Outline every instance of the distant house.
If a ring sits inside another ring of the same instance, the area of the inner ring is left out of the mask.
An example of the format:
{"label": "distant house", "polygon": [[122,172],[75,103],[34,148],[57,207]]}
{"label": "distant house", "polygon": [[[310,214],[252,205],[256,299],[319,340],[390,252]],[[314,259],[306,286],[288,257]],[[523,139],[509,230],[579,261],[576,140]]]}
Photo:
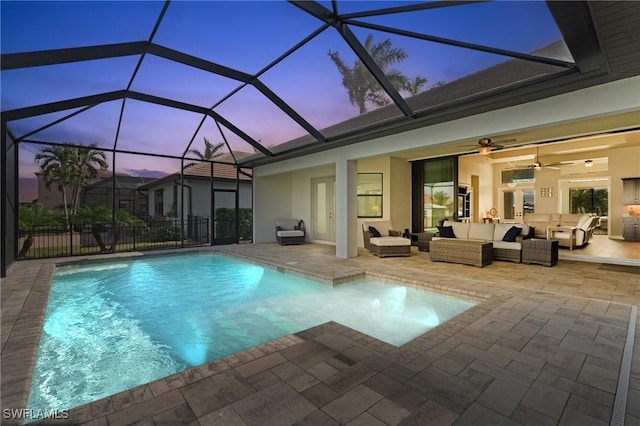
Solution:
{"label": "distant house", "polygon": [[[112,177],[114,178],[116,187],[115,196],[116,209],[122,209],[139,216],[146,215],[148,202],[146,193],[137,189],[142,185],[153,180],[153,178],[136,177],[118,173],[114,176],[112,172],[98,169],[96,177],[90,184],[82,188],[80,196],[80,205],[96,205],[105,204],[111,206],[112,200],[113,184]],[[46,187],[42,173],[36,173],[38,184],[38,200],[46,209],[54,211],[63,211],[63,200],[62,193],[56,184]]]}
{"label": "distant house", "polygon": [[142,217],[146,215],[148,210],[148,196],[146,191],[140,189],[141,186],[154,180],[156,178],[139,177],[122,174],[116,174],[112,181],[111,176],[99,180],[85,187],[81,194],[81,205],[100,205],[105,204],[111,206],[112,200],[112,195],[115,186],[115,206],[116,210],[125,210],[132,214]]}
{"label": "distant house", "polygon": [[[231,164],[220,164],[235,162],[230,154],[224,154],[214,159],[222,163],[211,164],[204,162],[185,167],[183,182],[179,171],[139,187],[140,190],[147,191],[149,199],[148,208],[148,215],[181,218],[180,211],[183,199],[184,203],[183,215],[185,219],[189,217],[211,217],[212,199],[212,187],[214,196],[215,208],[235,208],[236,187],[237,188],[240,208],[252,208],[252,179],[249,171],[237,172],[237,168]],[[251,153],[234,152],[236,159],[247,158]]]}

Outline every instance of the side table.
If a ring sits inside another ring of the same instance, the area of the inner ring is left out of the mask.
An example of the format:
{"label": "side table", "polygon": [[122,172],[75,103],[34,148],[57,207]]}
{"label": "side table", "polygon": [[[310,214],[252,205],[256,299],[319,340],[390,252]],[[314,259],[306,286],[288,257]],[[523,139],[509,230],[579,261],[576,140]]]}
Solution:
{"label": "side table", "polygon": [[421,252],[429,252],[430,250],[430,242],[435,234],[428,232],[418,233],[418,239],[417,243],[418,249]]}
{"label": "side table", "polygon": [[564,226],[552,227],[550,226],[546,228],[546,238],[549,240],[555,238],[557,232],[564,233],[568,233],[569,238],[569,247],[571,251],[575,245],[576,237],[576,233],[577,227]]}
{"label": "side table", "polygon": [[550,240],[533,238],[531,239],[524,239],[522,242],[522,263],[532,264],[539,264],[551,267],[557,264],[558,258],[558,240]]}

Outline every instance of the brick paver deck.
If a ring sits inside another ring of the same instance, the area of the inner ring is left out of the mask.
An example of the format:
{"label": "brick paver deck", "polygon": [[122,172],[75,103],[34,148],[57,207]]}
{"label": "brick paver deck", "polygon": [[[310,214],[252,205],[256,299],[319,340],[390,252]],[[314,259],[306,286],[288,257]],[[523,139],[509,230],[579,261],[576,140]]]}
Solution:
{"label": "brick paver deck", "polygon": [[[381,425],[608,424],[611,419],[631,308],[640,304],[640,275],[631,268],[604,268],[599,264],[562,260],[553,268],[496,261],[482,269],[463,265],[431,263],[427,254],[414,251],[409,258],[377,258],[362,250],[358,259],[336,259],[332,247],[319,245],[287,246],[259,244],[217,247],[221,251],[291,273],[308,275],[327,283],[340,283],[363,275],[480,299],[480,304],[399,348],[333,322],[327,323],[71,410],[69,418],[54,421],[61,424],[119,425],[259,425],[318,424]],[[24,408],[51,279],[55,267],[51,261],[33,261],[14,264],[2,284],[2,408]],[[627,424],[640,424],[640,332],[637,328],[626,415]],[[2,424],[20,423],[3,415]]]}

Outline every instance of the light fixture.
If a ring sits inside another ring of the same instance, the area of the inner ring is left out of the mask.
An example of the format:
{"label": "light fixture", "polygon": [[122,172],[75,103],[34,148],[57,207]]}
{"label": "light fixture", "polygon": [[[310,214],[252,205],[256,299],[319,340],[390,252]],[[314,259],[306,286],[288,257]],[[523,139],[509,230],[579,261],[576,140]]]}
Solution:
{"label": "light fixture", "polygon": [[588,159],[590,160],[585,160],[584,164],[586,168],[591,168],[594,164],[593,160],[592,160]]}
{"label": "light fixture", "polygon": [[492,150],[490,146],[480,146],[480,147],[478,151],[480,155],[488,155],[491,151]]}
{"label": "light fixture", "polygon": [[517,184],[516,182],[511,182],[507,183],[507,186],[510,188],[514,188],[518,185]]}
{"label": "light fixture", "polygon": [[540,171],[542,168],[542,164],[540,162],[536,161],[533,165],[534,170],[536,171]]}

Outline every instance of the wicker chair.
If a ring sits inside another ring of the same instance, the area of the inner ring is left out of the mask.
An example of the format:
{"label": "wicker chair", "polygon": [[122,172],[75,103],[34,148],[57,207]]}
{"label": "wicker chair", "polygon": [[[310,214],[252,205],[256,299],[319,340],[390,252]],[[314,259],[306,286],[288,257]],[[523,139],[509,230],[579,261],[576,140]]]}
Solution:
{"label": "wicker chair", "polygon": [[303,220],[295,219],[278,219],[276,222],[276,234],[277,240],[280,245],[299,244],[303,244],[305,240],[306,228]]}
{"label": "wicker chair", "polygon": [[[378,221],[374,222],[366,222],[362,223],[364,247],[378,257],[399,256],[410,256],[411,252],[411,240],[400,236],[400,232],[391,229],[389,222],[385,221]],[[377,237],[373,236],[369,229],[370,226],[375,228],[380,232],[381,236]]]}

